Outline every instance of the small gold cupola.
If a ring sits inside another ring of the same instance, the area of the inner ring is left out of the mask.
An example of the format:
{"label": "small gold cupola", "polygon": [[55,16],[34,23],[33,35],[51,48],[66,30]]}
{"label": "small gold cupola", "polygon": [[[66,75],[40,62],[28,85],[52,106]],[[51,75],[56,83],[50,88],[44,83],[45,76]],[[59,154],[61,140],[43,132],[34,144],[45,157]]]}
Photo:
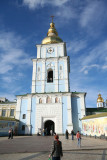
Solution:
{"label": "small gold cupola", "polygon": [[97,99],[97,103],[100,102],[102,102],[103,104],[104,101],[102,97],[101,98],[101,94],[99,94]]}
{"label": "small gold cupola", "polygon": [[58,43],[63,42],[61,38],[59,37],[57,32],[55,28],[55,24],[53,22],[53,17],[55,16],[51,16],[52,18],[52,22],[50,24],[50,28],[48,30],[47,37],[46,37],[42,40],[42,44],[47,44]]}

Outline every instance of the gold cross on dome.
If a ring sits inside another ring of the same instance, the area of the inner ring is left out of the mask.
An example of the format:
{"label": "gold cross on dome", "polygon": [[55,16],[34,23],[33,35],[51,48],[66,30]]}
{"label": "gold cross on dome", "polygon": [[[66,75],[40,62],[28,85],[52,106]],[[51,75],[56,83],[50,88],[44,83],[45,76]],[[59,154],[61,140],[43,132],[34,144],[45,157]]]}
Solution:
{"label": "gold cross on dome", "polygon": [[51,16],[52,20],[53,23],[53,20],[54,16]]}

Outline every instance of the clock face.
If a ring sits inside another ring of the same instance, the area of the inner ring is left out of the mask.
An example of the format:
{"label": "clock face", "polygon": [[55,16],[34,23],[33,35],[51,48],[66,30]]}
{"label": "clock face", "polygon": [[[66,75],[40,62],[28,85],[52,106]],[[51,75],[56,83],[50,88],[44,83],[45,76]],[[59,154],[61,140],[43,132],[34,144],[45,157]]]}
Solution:
{"label": "clock face", "polygon": [[54,50],[51,46],[49,49],[48,47],[48,51],[47,49],[48,53],[52,54],[50,53],[53,53]]}

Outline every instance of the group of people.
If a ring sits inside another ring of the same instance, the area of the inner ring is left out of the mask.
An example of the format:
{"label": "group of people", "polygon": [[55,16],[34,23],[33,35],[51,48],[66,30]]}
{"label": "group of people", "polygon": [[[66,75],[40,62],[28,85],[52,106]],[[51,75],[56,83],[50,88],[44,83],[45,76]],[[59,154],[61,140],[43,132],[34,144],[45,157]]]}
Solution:
{"label": "group of people", "polygon": [[8,134],[8,139],[13,139],[13,130],[14,129],[10,128]]}
{"label": "group of people", "polygon": [[[81,135],[79,131],[77,131],[76,136],[78,143],[77,145],[80,147],[81,147]],[[69,139],[69,135],[68,130],[66,130],[65,135],[66,139]],[[72,129],[71,134],[72,140],[74,140],[74,134],[75,134],[73,130]]]}
{"label": "group of people", "polygon": [[[52,155],[52,160],[61,160],[62,155],[63,157],[62,147],[62,143],[63,142],[59,141],[59,136],[58,135],[54,135],[54,142],[53,140],[51,151],[49,155],[49,160],[51,160],[50,156],[51,157]],[[77,146],[79,146],[80,148],[81,144],[81,135],[79,131],[76,133],[77,142]],[[65,133],[66,139],[68,139],[68,136],[69,134],[67,129]],[[72,136],[72,140],[74,140],[74,132],[72,129],[71,134]]]}
{"label": "group of people", "polygon": [[[69,133],[67,129],[66,128],[65,137],[67,139],[69,139]],[[72,140],[74,140],[74,131],[72,130],[71,132]]]}
{"label": "group of people", "polygon": [[[67,139],[69,139],[69,133],[67,129],[66,128],[65,137]],[[71,134],[72,140],[74,140],[74,134],[75,134],[73,130],[72,129]],[[76,134],[76,138],[79,139],[77,138],[78,136],[81,137],[80,132],[79,134],[79,130]]]}
{"label": "group of people", "polygon": [[56,132],[52,132],[54,131],[49,129],[50,128],[47,128],[43,129],[45,128],[41,129],[39,127],[37,135],[40,136],[40,135],[43,136],[49,136],[49,135],[53,136],[55,133]]}

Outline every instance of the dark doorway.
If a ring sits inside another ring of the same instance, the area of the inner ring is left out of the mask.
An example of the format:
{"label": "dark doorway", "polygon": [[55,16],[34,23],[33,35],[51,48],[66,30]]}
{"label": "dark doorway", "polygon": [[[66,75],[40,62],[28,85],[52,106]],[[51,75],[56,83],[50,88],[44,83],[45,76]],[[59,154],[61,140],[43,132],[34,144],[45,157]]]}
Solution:
{"label": "dark doorway", "polygon": [[45,134],[47,135],[51,135],[52,134],[53,136],[54,130],[54,126],[55,128],[54,123],[54,122],[50,120],[46,121],[44,124]]}

